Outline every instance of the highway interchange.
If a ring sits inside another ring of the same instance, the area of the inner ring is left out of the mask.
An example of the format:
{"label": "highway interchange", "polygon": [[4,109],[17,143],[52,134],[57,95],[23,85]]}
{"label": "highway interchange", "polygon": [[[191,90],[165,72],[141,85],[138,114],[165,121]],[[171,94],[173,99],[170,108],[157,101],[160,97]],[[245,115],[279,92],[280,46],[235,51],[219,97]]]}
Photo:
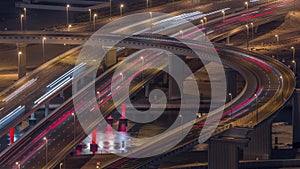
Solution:
{"label": "highway interchange", "polygon": [[[230,113],[229,106],[225,109],[221,127],[225,126],[231,123],[235,126],[253,126],[257,124],[255,113],[250,113],[255,111],[254,102],[256,93],[260,103],[267,103],[263,105],[260,105],[258,122],[263,120],[275,112],[288,100],[292,93],[294,88],[294,78],[293,73],[280,63],[269,58],[234,48],[227,47],[220,45],[216,45],[220,56],[223,62],[241,73],[247,82],[247,86],[243,93],[239,95],[232,105],[235,112],[233,117],[229,119],[228,114]],[[85,134],[81,131],[79,125],[76,129],[77,136],[76,143],[74,141],[71,127],[73,122],[72,111],[72,105],[70,99],[60,109],[56,111],[36,127],[27,133],[31,137],[23,137],[14,145],[9,148],[9,159],[1,154],[1,158],[5,157],[7,159],[1,161],[1,167],[14,166],[14,161],[20,161],[23,166],[29,166],[39,168],[44,166],[45,156],[38,155],[45,152],[45,142],[44,137],[49,138],[48,146],[49,156],[49,166],[53,167],[58,164],[63,157],[79,142],[85,137]],[[35,71],[29,79],[40,77],[46,77],[42,73],[48,74],[45,68],[52,72],[55,70],[59,71],[51,77],[43,79],[37,79],[39,88],[32,86],[36,91],[32,98],[23,99],[18,97],[21,102],[14,102],[16,105],[8,104],[12,107],[4,107],[8,105],[2,103],[3,110],[9,112],[19,105],[23,105],[32,106],[32,102],[41,97],[44,93],[46,86],[57,78],[57,74],[61,75],[71,69],[73,65],[69,63],[74,63],[78,54],[78,50],[76,50],[62,60],[56,60],[49,66],[43,67],[43,71]],[[241,22],[237,23],[234,19],[242,19],[248,17],[241,16],[233,19],[230,27],[226,28],[226,31],[243,24],[246,24]],[[218,33],[216,28],[221,28],[224,23],[220,22],[221,26],[215,23],[208,29],[217,31],[215,32],[208,32],[209,34]],[[198,130],[193,129],[188,138],[196,139],[199,135]],[[202,127],[204,118],[198,120],[196,127]],[[145,43],[158,43],[164,38],[159,38]],[[173,32],[180,38],[180,34],[175,33],[179,31],[174,28],[168,31]],[[23,119],[34,111],[30,107]],[[69,148],[61,154],[59,146]],[[40,130],[49,131],[49,128],[54,129],[48,135]],[[182,47],[173,41],[170,45],[181,48]],[[26,147],[16,146],[31,142]],[[20,122],[16,122],[7,127],[8,129]],[[176,134],[164,139],[176,138]],[[243,61],[243,67],[237,66]],[[149,78],[150,80],[154,73],[150,73]],[[150,147],[155,146],[154,142],[152,145],[145,145]],[[60,158],[53,157],[56,153]],[[277,106],[268,106],[274,104],[275,101]],[[131,48],[138,48],[135,44]],[[9,130],[3,130],[3,134]],[[135,31],[140,30],[137,26]],[[3,118],[6,114],[1,113]],[[137,86],[144,85],[138,83]],[[285,91],[283,97],[281,93]],[[247,14],[253,16],[253,13]],[[120,33],[126,34],[126,31]],[[162,68],[166,66],[161,64]],[[52,158],[57,160],[51,161]],[[69,64],[61,64],[66,62]],[[90,110],[88,106],[86,110]],[[234,120],[242,118],[242,120]],[[107,77],[104,76],[104,81]],[[24,99],[28,102],[23,102]],[[102,82],[103,79],[99,78]],[[45,86],[43,89],[41,86]],[[24,152],[25,154],[19,153]]]}

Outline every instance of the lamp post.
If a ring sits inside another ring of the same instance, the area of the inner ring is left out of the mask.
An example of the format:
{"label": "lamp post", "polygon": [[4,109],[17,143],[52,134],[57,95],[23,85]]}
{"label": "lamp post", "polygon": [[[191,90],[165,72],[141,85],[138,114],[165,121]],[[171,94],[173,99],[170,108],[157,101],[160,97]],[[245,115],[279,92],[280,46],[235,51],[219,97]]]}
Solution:
{"label": "lamp post", "polygon": [[70,32],[72,25],[70,23],[68,26],[68,32]]}
{"label": "lamp post", "polygon": [[247,11],[248,9],[248,5],[249,5],[247,1],[246,0],[245,4]]}
{"label": "lamp post", "polygon": [[149,12],[150,16],[150,30],[152,34],[152,12]]}
{"label": "lamp post", "polygon": [[74,142],[75,142],[76,132],[76,117],[75,113],[72,113],[73,119],[73,126],[74,130],[73,135]]}
{"label": "lamp post", "polygon": [[45,137],[43,137],[43,139],[45,142],[46,150],[45,148],[46,152],[46,157],[45,155],[46,161],[46,165],[48,162],[48,139]]}
{"label": "lamp post", "polygon": [[207,30],[206,32],[207,21],[207,17],[204,17],[203,20],[204,20],[204,24],[205,30],[204,29],[205,36],[206,34]]}
{"label": "lamp post", "polygon": [[225,19],[225,10],[220,11],[222,12],[223,18],[223,23]]}
{"label": "lamp post", "polygon": [[92,11],[89,7],[88,12],[89,10],[89,21],[91,24],[92,20]]}
{"label": "lamp post", "polygon": [[183,135],[183,117],[180,113],[179,115],[181,122],[181,132]]}
{"label": "lamp post", "polygon": [[22,71],[21,68],[22,57],[22,53],[20,50],[18,53],[18,78],[20,79],[23,75],[24,74],[20,71]]}
{"label": "lamp post", "polygon": [[252,41],[254,38],[254,23],[252,22],[250,23],[252,32],[251,37]]}
{"label": "lamp post", "polygon": [[66,6],[66,15],[67,21],[67,25],[69,25],[69,11],[70,5],[68,3]]}
{"label": "lamp post", "polygon": [[15,163],[17,167],[17,169],[18,169],[22,168],[20,167],[20,163],[18,162]]}
{"label": "lamp post", "polygon": [[284,102],[283,87],[283,78],[284,77],[280,76],[281,84],[282,92],[281,90],[282,100]]}
{"label": "lamp post", "polygon": [[112,15],[112,0],[110,0],[110,18]]}
{"label": "lamp post", "polygon": [[203,17],[203,18],[205,22],[206,25],[207,23],[207,17]]}
{"label": "lamp post", "polygon": [[23,22],[24,14],[21,14],[20,17],[20,28],[22,32],[23,30]]}
{"label": "lamp post", "polygon": [[25,20],[26,20],[27,14],[27,8],[24,7],[23,9],[24,13]]}
{"label": "lamp post", "polygon": [[124,15],[121,13],[123,13],[123,9],[124,5],[122,3],[120,6],[120,16]]}
{"label": "lamp post", "polygon": [[146,7],[148,11],[149,9],[149,4],[148,6],[149,0],[146,0]]}
{"label": "lamp post", "polygon": [[255,96],[256,110],[256,121],[258,124],[258,110],[259,112],[258,107],[258,101],[257,94],[253,95]]}
{"label": "lamp post", "polygon": [[249,28],[248,24],[246,25],[245,26],[247,30],[247,51],[249,48]]}
{"label": "lamp post", "polygon": [[96,12],[93,16],[93,31],[95,31],[96,27],[96,21],[97,15]]}
{"label": "lamp post", "polygon": [[276,47],[277,45],[276,51],[277,55],[277,59],[279,59],[279,52],[278,54],[279,50],[279,35],[277,33],[275,36],[277,43]]}
{"label": "lamp post", "polygon": [[[232,103],[229,104],[231,104],[230,107],[230,117],[232,120],[232,111],[233,113],[232,108]],[[230,103],[232,100],[232,93],[229,93],[230,99]]]}
{"label": "lamp post", "polygon": [[45,62],[45,42],[47,38],[45,37],[43,37],[42,40],[42,52],[43,62]]}
{"label": "lamp post", "polygon": [[292,46],[291,48],[292,52],[292,55],[293,61],[292,61],[294,65],[294,73],[296,74],[297,71],[296,66],[295,53],[295,47]]}
{"label": "lamp post", "polygon": [[292,60],[293,66],[293,71],[296,76],[296,66],[297,68],[296,64],[297,64],[295,60]]}
{"label": "lamp post", "polygon": [[61,162],[59,166],[60,169],[62,169],[63,163]]}
{"label": "lamp post", "polygon": [[23,8],[24,14],[24,30],[26,30],[26,26],[27,18],[27,8]]}
{"label": "lamp post", "polygon": [[204,20],[202,19],[200,20],[202,28],[204,28]]}

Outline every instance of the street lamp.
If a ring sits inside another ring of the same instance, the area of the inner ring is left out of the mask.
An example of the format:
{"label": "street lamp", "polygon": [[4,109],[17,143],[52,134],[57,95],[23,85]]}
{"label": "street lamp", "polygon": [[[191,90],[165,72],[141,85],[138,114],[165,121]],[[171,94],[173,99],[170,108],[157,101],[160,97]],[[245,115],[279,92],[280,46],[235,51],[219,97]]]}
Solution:
{"label": "street lamp", "polygon": [[181,36],[182,39],[183,37],[183,30],[180,30]]}
{"label": "street lamp", "polygon": [[205,32],[204,30],[205,36],[206,34],[207,30],[206,32],[207,21],[207,17],[204,17],[203,20],[204,20]]}
{"label": "street lamp", "polygon": [[120,16],[122,16],[123,10],[124,5],[122,3],[120,6]]}
{"label": "street lamp", "polygon": [[68,26],[68,31],[69,33],[72,26],[70,23]]}
{"label": "street lamp", "polygon": [[[232,108],[232,103],[230,103],[230,116],[231,120],[232,118],[232,111],[233,113]],[[232,101],[232,93],[229,93],[230,98],[230,102]]]}
{"label": "street lamp", "polygon": [[97,14],[95,13],[93,16],[93,29],[95,32],[96,22]]}
{"label": "street lamp", "polygon": [[279,52],[278,54],[279,50],[279,35],[277,33],[275,36],[277,43],[276,54],[277,52],[277,59],[279,59]]}
{"label": "street lamp", "polygon": [[73,124],[74,130],[73,134],[74,138],[74,142],[75,142],[76,132],[76,117],[75,113],[72,113],[73,119]]}
{"label": "street lamp", "polygon": [[223,16],[223,23],[225,19],[225,10],[220,11],[222,12]]}
{"label": "street lamp", "polygon": [[43,62],[45,62],[45,42],[47,39],[48,38],[44,37],[42,39],[42,52]]}
{"label": "street lamp", "polygon": [[150,16],[150,30],[152,34],[152,12],[149,12]]}
{"label": "street lamp", "polygon": [[207,23],[207,17],[202,18],[204,19],[206,25]]}
{"label": "street lamp", "polygon": [[22,53],[20,50],[18,53],[18,78],[20,78],[24,75],[21,73],[21,65],[22,57]]}
{"label": "street lamp", "polygon": [[62,169],[63,163],[61,162],[59,166],[60,169]]}
{"label": "street lamp", "polygon": [[92,11],[89,7],[88,12],[89,10],[89,21],[91,24],[92,18]]}
{"label": "street lamp", "polygon": [[245,26],[247,30],[247,51],[249,47],[249,28],[248,24],[246,25]]}
{"label": "street lamp", "polygon": [[67,21],[67,25],[69,25],[69,11],[70,5],[68,3],[66,6],[66,15]]}
{"label": "street lamp", "polygon": [[199,20],[201,21],[201,26],[204,27],[204,20],[203,19]]}
{"label": "street lamp", "polygon": [[25,20],[27,16],[27,8],[23,8],[24,14]]}
{"label": "street lamp", "polygon": [[20,164],[21,163],[17,162],[15,163],[18,169],[20,169]]}
{"label": "street lamp", "polygon": [[254,37],[254,23],[252,22],[250,23],[252,32],[251,38],[253,41]]}
{"label": "street lamp", "polygon": [[24,14],[21,14],[20,17],[20,23],[21,31],[23,31],[23,22]]}
{"label": "street lamp", "polygon": [[23,8],[24,14],[24,28],[26,31],[26,27],[27,17],[27,8]]}
{"label": "street lamp", "polygon": [[258,124],[258,110],[259,112],[258,107],[258,101],[257,94],[253,95],[255,96],[256,110],[256,120]]}
{"label": "street lamp", "polygon": [[110,18],[112,15],[112,0],[110,0]]}
{"label": "street lamp", "polygon": [[292,52],[292,56],[293,60],[292,62],[294,63],[294,73],[296,74],[297,69],[296,68],[295,52],[295,47],[292,46],[291,48]]}
{"label": "street lamp", "polygon": [[46,144],[45,143],[46,149],[46,157],[45,155],[46,159],[46,165],[48,162],[48,139],[45,137],[43,137],[43,141],[44,140]]}
{"label": "street lamp", "polygon": [[293,57],[293,60],[295,60],[295,47],[292,46],[291,48],[293,56],[292,54]]}
{"label": "street lamp", "polygon": [[183,117],[180,113],[179,115],[181,122],[181,132],[183,135]]}
{"label": "street lamp", "polygon": [[293,71],[296,76],[296,69],[297,65],[296,67],[296,61],[294,60],[292,60],[293,66]]}
{"label": "street lamp", "polygon": [[148,8],[149,6],[148,7],[149,0],[146,0],[146,6],[148,11],[150,9]]}
{"label": "street lamp", "polygon": [[284,101],[283,88],[283,78],[284,77],[280,76],[281,82],[281,86],[282,90],[281,92],[282,98],[283,103]]}
{"label": "street lamp", "polygon": [[249,5],[247,1],[246,0],[245,4],[247,11],[248,9],[248,5]]}

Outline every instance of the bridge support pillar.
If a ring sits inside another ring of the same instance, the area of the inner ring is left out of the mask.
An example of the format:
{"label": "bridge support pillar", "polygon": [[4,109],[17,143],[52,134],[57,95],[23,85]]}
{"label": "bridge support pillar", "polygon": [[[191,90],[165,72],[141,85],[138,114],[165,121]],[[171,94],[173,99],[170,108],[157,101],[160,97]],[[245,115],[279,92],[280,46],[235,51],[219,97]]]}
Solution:
{"label": "bridge support pillar", "polygon": [[149,97],[150,89],[150,83],[148,83],[144,86],[145,92],[145,97]]}
{"label": "bridge support pillar", "polygon": [[32,126],[36,123],[35,112],[31,114],[29,120],[29,124]]}
{"label": "bridge support pillar", "polygon": [[168,82],[168,74],[167,73],[163,73],[163,83],[165,86]]}
{"label": "bridge support pillar", "polygon": [[232,94],[232,97],[236,97],[237,93],[236,91],[237,89],[237,74],[233,69],[226,67],[228,68],[225,68],[226,77],[227,85],[227,92]]}
{"label": "bridge support pillar", "polygon": [[297,88],[294,92],[293,103],[293,113],[292,117],[293,123],[293,147],[295,148],[299,148],[300,146],[300,114],[300,89]]}
{"label": "bridge support pillar", "polygon": [[240,150],[247,146],[249,142],[249,138],[247,138],[247,135],[249,131],[248,129],[240,128],[232,128],[224,132],[224,136],[211,138],[209,142],[208,161],[208,169],[238,169],[239,161],[239,157]]}
{"label": "bridge support pillar", "polygon": [[[184,74],[184,65],[178,60],[178,56],[170,54],[168,57],[169,63],[169,70],[170,74],[169,78],[168,95],[168,99],[170,100],[174,100],[181,99],[181,93],[180,89],[183,89],[183,83],[185,79]],[[175,80],[171,75],[171,74],[176,75],[176,82]],[[177,60],[176,58],[177,56]]]}
{"label": "bridge support pillar", "polygon": [[105,58],[105,67],[110,67],[117,63],[118,62],[117,57],[117,49],[116,47],[113,47],[109,48],[109,49]]}
{"label": "bridge support pillar", "polygon": [[49,105],[50,105],[48,101],[46,104],[45,102],[45,117],[47,117],[49,113]]}
{"label": "bridge support pillar", "polygon": [[97,135],[97,129],[96,129],[92,131],[92,142],[90,144],[90,150],[94,155],[98,150],[97,137],[96,139]]}
{"label": "bridge support pillar", "polygon": [[245,148],[243,153],[244,159],[245,160],[255,160],[257,159],[262,160],[266,160],[270,159],[272,148],[272,124],[273,118],[271,118],[267,120],[260,123],[249,135],[251,141],[249,142],[248,147]]}
{"label": "bridge support pillar", "polygon": [[16,46],[17,44],[18,54],[18,79],[19,79],[25,76],[26,74],[26,58],[27,60],[26,48],[27,44],[23,43],[17,43]]}
{"label": "bridge support pillar", "polygon": [[227,36],[226,39],[226,44],[229,45],[230,43],[230,36]]}

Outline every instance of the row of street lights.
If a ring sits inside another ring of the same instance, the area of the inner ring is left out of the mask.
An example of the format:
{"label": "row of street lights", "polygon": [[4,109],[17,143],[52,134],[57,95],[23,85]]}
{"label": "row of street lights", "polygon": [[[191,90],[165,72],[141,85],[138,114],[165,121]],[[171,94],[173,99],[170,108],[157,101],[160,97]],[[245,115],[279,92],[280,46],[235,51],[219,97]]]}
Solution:
{"label": "row of street lights", "polygon": [[[27,13],[27,9],[25,8],[23,8],[24,14],[21,14],[20,17],[20,28],[23,32],[25,26],[24,26],[26,21]],[[68,29],[69,32],[70,29],[69,28],[71,27],[69,21],[69,8],[71,7],[70,4],[67,4],[65,8],[66,10],[66,21]],[[92,9],[90,8],[88,9],[89,15],[89,21],[92,22]],[[120,4],[120,16],[124,15],[123,14],[123,8],[125,7],[124,4]],[[95,31],[95,21],[97,16],[96,12],[93,16],[93,21],[94,25],[93,27]],[[112,15],[111,2],[113,0],[110,0],[110,16]]]}

